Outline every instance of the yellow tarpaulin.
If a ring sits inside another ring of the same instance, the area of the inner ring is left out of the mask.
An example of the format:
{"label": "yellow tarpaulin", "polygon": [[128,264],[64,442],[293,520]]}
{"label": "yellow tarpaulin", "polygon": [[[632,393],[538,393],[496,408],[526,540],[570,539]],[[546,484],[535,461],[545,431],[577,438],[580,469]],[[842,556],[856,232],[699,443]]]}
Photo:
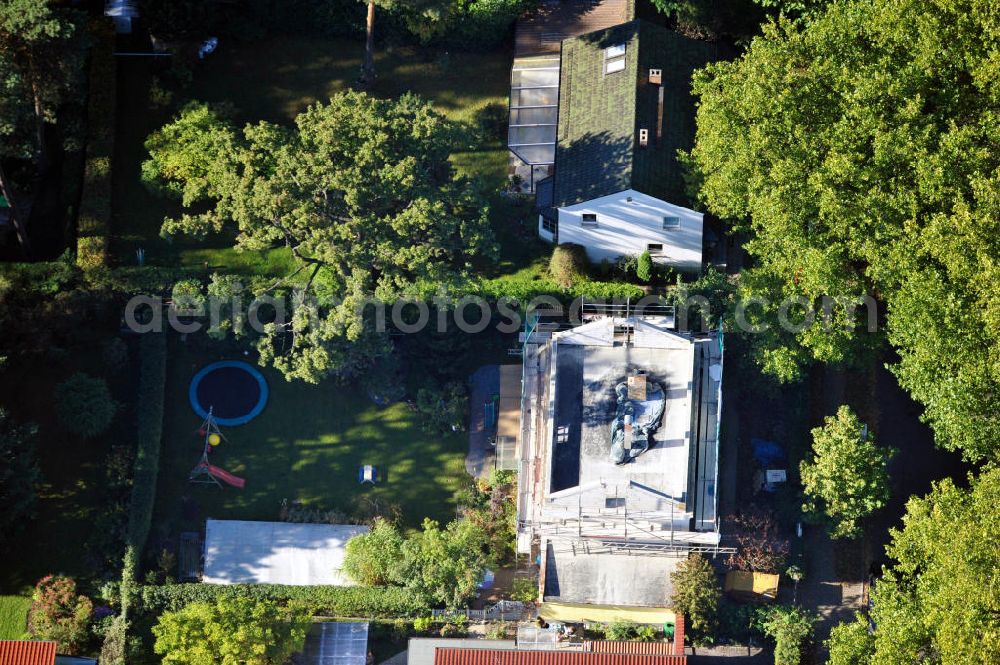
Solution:
{"label": "yellow tarpaulin", "polygon": [[777,595],[780,577],[776,574],[742,571],[729,571],[726,576],[725,583],[725,592],[737,595],[751,596],[759,598],[775,599]]}
{"label": "yellow tarpaulin", "polygon": [[539,609],[539,615],[548,621],[556,621],[570,623],[588,622],[601,623],[610,623],[617,620],[629,621],[640,624],[661,625],[675,622],[675,613],[665,608],[654,608],[606,605],[600,605],[551,602],[543,602]]}

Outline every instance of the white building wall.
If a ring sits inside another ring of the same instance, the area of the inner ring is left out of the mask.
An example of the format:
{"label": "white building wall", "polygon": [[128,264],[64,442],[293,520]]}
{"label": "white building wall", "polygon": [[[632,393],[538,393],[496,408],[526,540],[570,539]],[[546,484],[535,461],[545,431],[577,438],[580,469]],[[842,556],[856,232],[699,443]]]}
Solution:
{"label": "white building wall", "polygon": [[[687,208],[669,203],[633,190],[625,191],[559,209],[558,243],[577,243],[586,248],[589,259],[596,263],[606,259],[613,262],[622,256],[634,256],[646,251],[649,243],[663,244],[662,253],[652,255],[656,263],[688,271],[699,271],[702,265],[703,215]],[[663,229],[663,219],[668,216],[680,219],[680,228],[669,230]],[[597,214],[597,227],[584,226],[582,222],[584,213]],[[551,243],[554,236],[543,229],[543,220],[539,216],[539,235]]]}

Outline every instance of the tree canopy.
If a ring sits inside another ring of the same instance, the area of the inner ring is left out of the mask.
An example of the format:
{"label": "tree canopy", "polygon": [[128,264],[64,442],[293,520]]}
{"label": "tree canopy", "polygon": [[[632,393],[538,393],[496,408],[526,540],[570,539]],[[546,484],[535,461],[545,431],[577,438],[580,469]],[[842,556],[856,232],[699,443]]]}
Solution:
{"label": "tree canopy", "polygon": [[120,406],[115,402],[104,379],[90,376],[81,372],[76,372],[56,387],[54,398],[57,415],[63,427],[86,438],[97,436],[107,430]]}
{"label": "tree canopy", "polygon": [[[1000,304],[994,296],[1000,284],[1000,148],[995,52],[1000,46],[998,19],[990,0],[850,0],[831,4],[804,25],[782,18],[768,24],[739,60],[712,64],[694,78],[699,101],[697,141],[691,154],[702,199],[713,213],[738,221],[753,232],[748,247],[754,267],[742,275],[743,295],[767,296],[774,304],[791,295],[813,305],[825,295],[854,299],[870,295],[884,304],[887,336],[902,358],[893,369],[902,384],[924,407],[941,445],[962,449],[971,460],[994,457],[1000,433],[1000,416],[992,405],[1000,382]],[[756,356],[763,367],[788,380],[800,377],[803,364],[813,361],[849,362],[879,338],[863,332],[865,311],[840,308],[831,325],[755,336]]]}
{"label": "tree canopy", "polygon": [[299,114],[294,129],[264,122],[238,129],[205,104],[189,106],[172,122],[149,137],[146,146],[152,157],[142,165],[147,182],[180,196],[188,212],[179,218],[164,220],[163,233],[201,236],[226,229],[235,230],[237,250],[260,250],[278,246],[289,247],[306,277],[298,283],[321,300],[313,307],[300,307],[285,325],[277,326],[257,344],[263,361],[274,365],[288,376],[315,381],[330,373],[350,373],[358,360],[386,353],[387,340],[372,337],[359,311],[368,296],[390,300],[406,292],[453,283],[468,276],[473,260],[496,253],[485,205],[474,182],[456,176],[448,158],[459,137],[456,127],[417,96],[406,94],[396,100],[380,100],[358,92],[344,92]]}
{"label": "tree canopy", "polygon": [[486,553],[487,535],[479,525],[470,519],[456,519],[442,529],[436,521],[425,519],[422,530],[406,538],[402,537],[396,527],[381,520],[377,521],[370,532],[353,538],[348,542],[343,569],[353,580],[366,585],[392,585],[406,587],[428,604],[452,608],[462,606],[474,597],[488,562]]}
{"label": "tree canopy", "polygon": [[85,645],[89,635],[89,626],[93,609],[93,604],[88,597],[77,594],[77,583],[69,577],[49,575],[38,582],[33,593],[31,608],[29,612],[28,625],[31,636],[37,639],[57,642],[60,652],[73,653]]}
{"label": "tree canopy", "polygon": [[827,417],[823,426],[812,430],[813,444],[810,458],[800,462],[800,473],[806,502],[802,508],[806,514],[831,524],[831,536],[835,538],[855,538],[862,534],[862,520],[873,512],[885,506],[890,494],[888,463],[894,451],[880,448],[859,418],[847,405],[840,407],[836,415]]}
{"label": "tree canopy", "polygon": [[346,545],[342,570],[350,579],[359,584],[367,586],[377,586],[390,585],[397,580],[397,567],[401,558],[401,552],[403,537],[396,526],[383,519],[376,519],[368,532],[351,538]]}
{"label": "tree canopy", "polygon": [[178,611],[163,613],[153,628],[156,653],[162,655],[164,665],[283,665],[293,653],[301,651],[311,619],[306,609],[294,606],[282,607],[271,601],[234,597],[221,599],[215,603],[199,602],[190,604]]}
{"label": "tree canopy", "polygon": [[60,107],[78,93],[82,78],[83,47],[81,16],[78,12],[57,5],[50,0],[5,0],[0,6],[0,86],[0,156],[35,160],[43,149],[42,138],[45,128],[56,123]]}
{"label": "tree canopy", "polygon": [[693,643],[710,642],[717,622],[718,609],[721,598],[721,592],[717,576],[710,562],[700,554],[693,554],[679,564],[671,574],[672,595],[669,600],[671,609],[686,617]]}
{"label": "tree canopy", "polygon": [[812,638],[813,632],[813,625],[818,618],[797,607],[793,606],[775,606],[766,610],[766,616],[761,624],[765,634],[775,641],[774,658],[775,665],[799,665],[802,661],[803,649]]}
{"label": "tree canopy", "polygon": [[451,608],[460,607],[474,598],[488,563],[485,551],[485,535],[475,523],[466,519],[454,520],[443,529],[434,521],[425,518],[422,531],[405,542],[402,548],[403,558],[400,572],[404,585],[432,603]]}
{"label": "tree canopy", "polygon": [[866,655],[850,661],[857,664],[901,665],[919,662],[933,654],[933,663],[1000,663],[1000,550],[995,546],[1000,539],[1000,469],[991,468],[971,480],[970,489],[961,489],[950,479],[938,482],[928,496],[909,500],[901,529],[891,530],[892,541],[886,552],[896,562],[873,586],[871,616],[875,626],[874,641],[868,640],[858,628],[839,633],[831,648],[832,662],[845,662],[846,653]]}

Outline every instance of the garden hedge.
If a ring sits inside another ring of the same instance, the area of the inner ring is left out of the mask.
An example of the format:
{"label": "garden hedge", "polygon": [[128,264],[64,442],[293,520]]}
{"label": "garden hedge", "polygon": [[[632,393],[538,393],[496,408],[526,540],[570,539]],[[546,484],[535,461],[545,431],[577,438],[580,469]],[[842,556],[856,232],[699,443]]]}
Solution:
{"label": "garden hedge", "polygon": [[127,545],[134,548],[135,552],[141,556],[149,532],[155,500],[161,444],[164,409],[164,397],[166,374],[166,336],[161,333],[148,333],[141,336],[139,344],[140,365],[139,384],[137,393],[137,445],[133,486],[126,536]]}
{"label": "garden hedge", "polygon": [[106,267],[111,214],[111,157],[114,145],[116,98],[116,65],[113,53],[115,37],[109,21],[91,22],[90,31],[94,38],[94,45],[90,50],[87,125],[87,149],[77,231],[77,265],[87,272]]}
{"label": "garden hedge", "polygon": [[202,584],[171,584],[160,586],[147,585],[141,588],[140,594],[143,611],[148,614],[159,614],[166,611],[175,611],[193,602],[214,602],[219,599],[246,598],[257,600],[268,600],[281,603],[294,602],[305,605],[313,615],[348,617],[393,618],[419,616],[427,612],[426,606],[409,590],[393,587],[294,586],[266,584],[246,584],[224,585]]}

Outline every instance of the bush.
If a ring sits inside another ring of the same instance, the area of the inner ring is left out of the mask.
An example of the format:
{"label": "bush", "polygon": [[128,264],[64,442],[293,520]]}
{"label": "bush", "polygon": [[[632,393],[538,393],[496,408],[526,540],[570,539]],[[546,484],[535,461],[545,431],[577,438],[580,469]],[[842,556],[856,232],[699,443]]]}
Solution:
{"label": "bush", "polygon": [[486,639],[497,640],[505,640],[509,638],[508,624],[504,621],[499,622],[490,624],[487,629],[486,634]]}
{"label": "bush", "polygon": [[807,643],[811,641],[813,633],[813,625],[817,618],[796,607],[778,606],[770,609],[767,617],[763,624],[764,632],[775,641],[774,658],[775,665],[797,665],[801,663],[803,650]]}
{"label": "bush", "polygon": [[56,387],[54,398],[56,403],[56,410],[59,420],[66,429],[88,439],[106,431],[118,409],[118,404],[112,399],[110,391],[105,380],[77,372]]}
{"label": "bush", "polygon": [[430,432],[464,431],[468,402],[468,397],[464,386],[458,382],[452,382],[443,387],[432,385],[419,389],[416,398],[416,409],[424,417],[421,419],[423,428]]}
{"label": "bush", "polygon": [[646,283],[650,282],[653,279],[654,269],[652,258],[648,251],[645,251],[639,255],[636,265],[636,275],[639,280]]}
{"label": "bush", "polygon": [[549,271],[553,279],[560,288],[569,290],[576,282],[585,281],[589,264],[585,248],[580,245],[572,243],[564,243],[555,247],[551,256],[549,266]]}
{"label": "bush", "polygon": [[495,46],[507,37],[514,22],[522,13],[537,3],[537,0],[456,0],[455,4],[457,8],[448,28],[444,30],[440,41],[445,45],[461,49],[476,50],[485,50]]}
{"label": "bush", "polygon": [[670,579],[673,590],[670,602],[673,609],[687,618],[689,633],[694,644],[704,644],[712,642],[717,621],[718,608],[721,597],[721,592],[715,571],[707,559],[699,554],[693,554],[679,564],[671,574]]}
{"label": "bush", "polygon": [[59,652],[74,653],[83,646],[89,636],[88,629],[93,609],[90,599],[76,593],[76,583],[72,578],[49,575],[38,582],[35,589],[28,623],[30,635],[36,639],[57,642]]}
{"label": "bush", "polygon": [[434,625],[434,620],[432,616],[421,616],[414,619],[413,626],[415,631],[419,633],[429,633]]}
{"label": "bush", "polygon": [[388,618],[420,616],[427,611],[426,605],[412,591],[399,587],[290,586],[284,585],[258,584],[216,585],[206,584],[170,584],[159,586],[143,586],[140,590],[141,603],[145,612],[157,615],[165,611],[176,611],[193,602],[215,602],[219,599],[246,598],[269,600],[284,604],[293,602],[303,605],[312,613],[326,616]]}
{"label": "bush", "polygon": [[780,534],[772,513],[754,508],[750,508],[742,512],[732,516],[725,521],[731,534],[736,542],[736,552],[730,555],[727,561],[728,566],[737,570],[774,573],[782,570],[786,562],[789,550],[789,541]]}
{"label": "bush", "polygon": [[511,594],[510,595],[512,600],[524,602],[536,602],[539,596],[538,589],[538,583],[535,579],[522,577],[513,579]]}
{"label": "bush", "polygon": [[137,447],[134,479],[126,537],[128,545],[134,548],[137,555],[143,551],[150,528],[155,499],[161,444],[166,373],[166,337],[162,334],[147,333],[141,337],[139,349],[140,357],[140,370],[137,400],[138,407],[137,428]]}

